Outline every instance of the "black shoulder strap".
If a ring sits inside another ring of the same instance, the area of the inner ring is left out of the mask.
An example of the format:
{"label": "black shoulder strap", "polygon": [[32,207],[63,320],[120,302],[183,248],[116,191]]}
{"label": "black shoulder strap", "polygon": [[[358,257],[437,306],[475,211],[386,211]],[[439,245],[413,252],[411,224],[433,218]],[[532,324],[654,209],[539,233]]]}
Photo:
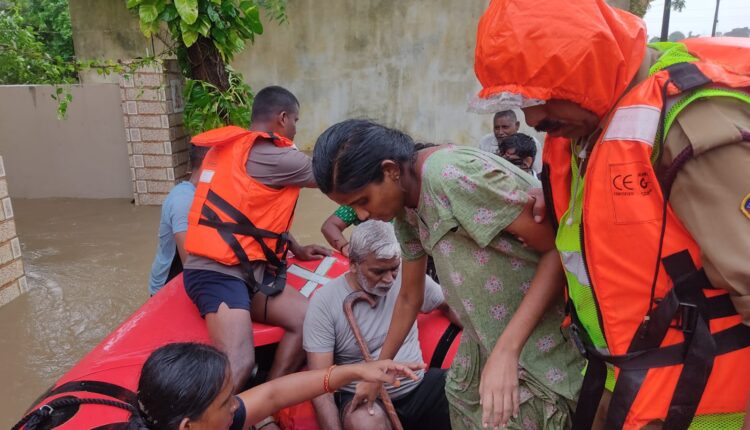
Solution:
{"label": "black shoulder strap", "polygon": [[694,63],[683,62],[671,65],[665,68],[669,74],[671,82],[682,92],[686,92],[711,83],[713,81],[705,75]]}

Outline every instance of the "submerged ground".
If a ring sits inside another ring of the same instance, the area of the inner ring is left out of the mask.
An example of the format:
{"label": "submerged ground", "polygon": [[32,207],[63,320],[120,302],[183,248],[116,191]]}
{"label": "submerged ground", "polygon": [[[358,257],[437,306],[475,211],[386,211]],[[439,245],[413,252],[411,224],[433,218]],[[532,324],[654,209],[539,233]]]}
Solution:
{"label": "submerged ground", "polygon": [[[148,298],[147,288],[148,276],[156,245],[160,207],[136,207],[127,200],[40,199],[36,200],[14,199],[13,203],[18,232],[21,241],[25,268],[30,291],[0,309],[0,424],[0,428],[10,428],[44,391]],[[300,243],[323,242],[319,225],[337,206],[316,190],[303,190],[292,231]]]}

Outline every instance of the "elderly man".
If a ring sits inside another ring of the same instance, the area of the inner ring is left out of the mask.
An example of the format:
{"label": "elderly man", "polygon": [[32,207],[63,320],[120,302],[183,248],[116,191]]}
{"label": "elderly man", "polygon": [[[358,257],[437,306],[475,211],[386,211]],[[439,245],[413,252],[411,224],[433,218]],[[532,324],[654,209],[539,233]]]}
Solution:
{"label": "elderly man", "polygon": [[[312,369],[323,369],[335,364],[345,364],[363,361],[363,356],[342,310],[345,298],[352,292],[364,291],[376,299],[377,305],[373,308],[363,302],[355,306],[354,314],[371,355],[377,358],[387,333],[396,301],[401,287],[399,272],[401,261],[400,249],[391,223],[371,220],[360,224],[352,234],[349,247],[350,271],[333,280],[316,292],[310,301],[303,328],[303,344],[308,356],[308,366]],[[399,387],[387,386],[388,392],[405,429],[450,429],[448,406],[444,391],[445,371],[432,368],[421,374],[418,381],[403,380]],[[391,426],[380,401],[365,405],[355,393],[356,384],[350,384],[334,394],[323,395],[314,400],[319,426],[326,429],[387,429]],[[425,296],[422,312],[440,309],[453,321],[458,321],[446,304],[439,285],[426,276]],[[396,360],[408,362],[422,361],[416,322],[396,355]]]}

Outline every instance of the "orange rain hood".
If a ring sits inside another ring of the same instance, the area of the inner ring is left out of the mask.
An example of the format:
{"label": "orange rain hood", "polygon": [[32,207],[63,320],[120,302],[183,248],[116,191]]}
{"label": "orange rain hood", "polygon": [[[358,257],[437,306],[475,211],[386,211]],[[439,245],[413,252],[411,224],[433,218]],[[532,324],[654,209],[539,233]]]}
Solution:
{"label": "orange rain hood", "polygon": [[469,108],[481,112],[491,112],[540,104],[549,99],[560,99],[574,102],[602,117],[612,108],[635,75],[645,55],[646,27],[641,19],[629,13],[609,6],[602,0],[493,0],[479,22],[475,58],[475,72],[483,88]]}

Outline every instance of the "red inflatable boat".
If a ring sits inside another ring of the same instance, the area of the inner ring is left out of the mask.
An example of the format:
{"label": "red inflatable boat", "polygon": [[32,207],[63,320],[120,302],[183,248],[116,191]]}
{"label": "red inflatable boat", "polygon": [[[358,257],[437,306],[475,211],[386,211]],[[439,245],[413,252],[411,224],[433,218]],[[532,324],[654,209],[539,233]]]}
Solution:
{"label": "red inflatable boat", "polygon": [[[153,350],[167,343],[188,341],[210,343],[204,321],[184,291],[182,276],[178,276],[142,306],[60,379],[48,392],[44,393],[31,409],[48,408],[47,404],[55,399],[70,398],[73,405],[77,399],[101,399],[134,405],[138,379],[142,365]],[[125,429],[130,413],[123,408],[100,404],[81,404],[49,411],[51,415],[49,422],[36,428],[75,430],[87,429],[108,430]],[[449,367],[458,345],[459,331],[439,311],[418,317],[419,333],[424,361],[432,367]],[[288,271],[288,283],[308,297],[327,281],[344,273],[349,265],[341,255],[316,261],[306,262],[291,259]],[[261,369],[269,369],[277,341],[283,336],[283,329],[255,322],[253,329],[258,364]],[[318,429],[312,405],[308,402],[280,411],[277,417],[284,429]]]}

